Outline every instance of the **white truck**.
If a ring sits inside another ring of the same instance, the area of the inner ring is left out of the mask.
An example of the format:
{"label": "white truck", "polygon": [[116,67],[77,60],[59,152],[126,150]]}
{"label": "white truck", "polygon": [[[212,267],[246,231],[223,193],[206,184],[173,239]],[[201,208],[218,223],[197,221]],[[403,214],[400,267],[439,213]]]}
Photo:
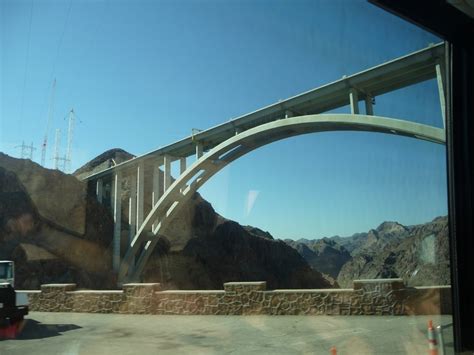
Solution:
{"label": "white truck", "polygon": [[7,260],[0,260],[0,327],[18,326],[22,323],[24,316],[28,314],[28,300],[26,294],[17,293],[14,288],[14,276],[15,278],[14,262]]}

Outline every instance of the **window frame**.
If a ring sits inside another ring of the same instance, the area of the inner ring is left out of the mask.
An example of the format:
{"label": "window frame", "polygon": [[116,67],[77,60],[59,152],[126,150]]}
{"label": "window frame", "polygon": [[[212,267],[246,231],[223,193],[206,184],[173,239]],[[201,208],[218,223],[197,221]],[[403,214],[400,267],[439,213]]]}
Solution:
{"label": "window frame", "polygon": [[474,146],[474,40],[474,19],[468,16],[445,1],[435,1],[428,4],[404,0],[368,0],[369,2],[430,32],[444,39],[446,47],[446,122],[449,224],[454,334],[454,347],[456,352],[474,351],[474,271]]}

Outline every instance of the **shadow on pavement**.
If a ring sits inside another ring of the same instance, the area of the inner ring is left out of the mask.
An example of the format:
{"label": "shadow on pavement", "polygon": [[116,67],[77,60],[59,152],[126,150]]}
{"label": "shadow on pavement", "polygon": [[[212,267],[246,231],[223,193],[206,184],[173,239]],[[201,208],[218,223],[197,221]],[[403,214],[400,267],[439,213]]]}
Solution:
{"label": "shadow on pavement", "polygon": [[32,319],[27,319],[24,327],[20,334],[15,338],[19,340],[48,338],[61,335],[64,332],[72,330],[81,329],[82,327],[72,324],[44,324]]}

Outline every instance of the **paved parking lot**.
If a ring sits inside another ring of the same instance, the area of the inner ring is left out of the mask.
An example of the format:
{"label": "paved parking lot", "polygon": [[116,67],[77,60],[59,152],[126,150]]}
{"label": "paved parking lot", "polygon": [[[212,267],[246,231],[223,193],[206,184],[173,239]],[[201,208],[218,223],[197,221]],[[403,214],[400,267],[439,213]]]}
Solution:
{"label": "paved parking lot", "polygon": [[445,325],[444,336],[447,349],[446,354],[453,354],[452,320],[450,316],[419,316],[415,317],[401,316],[223,316],[175,316],[54,313],[31,312],[22,334],[17,339],[0,341],[0,354],[24,355],[29,354],[66,354],[70,355],[81,354],[218,354],[329,354],[330,346],[336,346],[339,354],[428,354],[428,345],[426,335],[427,321],[431,318],[436,325]]}

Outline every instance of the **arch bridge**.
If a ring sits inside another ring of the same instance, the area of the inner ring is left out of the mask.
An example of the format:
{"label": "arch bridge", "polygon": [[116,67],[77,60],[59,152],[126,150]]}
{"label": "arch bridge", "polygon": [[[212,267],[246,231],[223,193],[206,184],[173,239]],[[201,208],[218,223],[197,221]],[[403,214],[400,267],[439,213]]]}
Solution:
{"label": "arch bridge", "polygon": [[[341,130],[374,132],[405,136],[441,144],[445,144],[445,101],[444,44],[438,44],[363,71],[258,110],[206,130],[197,132],[186,138],[91,175],[83,179],[94,186],[99,202],[104,202],[104,188],[110,189],[110,200],[114,218],[113,267],[118,274],[119,283],[138,281],[143,270],[158,240],[175,216],[198,189],[215,174],[228,164],[253,150],[278,140],[302,134]],[[444,128],[439,128],[404,120],[375,116],[373,106],[377,96],[434,78],[437,79],[440,103]],[[124,178],[130,180],[129,215],[129,244],[122,259],[120,250],[122,226],[122,182]],[[179,161],[180,175],[173,180],[171,174],[171,163]],[[351,113],[341,114],[324,113],[348,105]],[[146,187],[149,192],[145,197],[145,170],[153,176]],[[149,200],[151,207],[145,214],[145,199]],[[192,155],[195,161],[188,167],[187,162]],[[365,106],[364,115],[360,111],[360,101]]]}

